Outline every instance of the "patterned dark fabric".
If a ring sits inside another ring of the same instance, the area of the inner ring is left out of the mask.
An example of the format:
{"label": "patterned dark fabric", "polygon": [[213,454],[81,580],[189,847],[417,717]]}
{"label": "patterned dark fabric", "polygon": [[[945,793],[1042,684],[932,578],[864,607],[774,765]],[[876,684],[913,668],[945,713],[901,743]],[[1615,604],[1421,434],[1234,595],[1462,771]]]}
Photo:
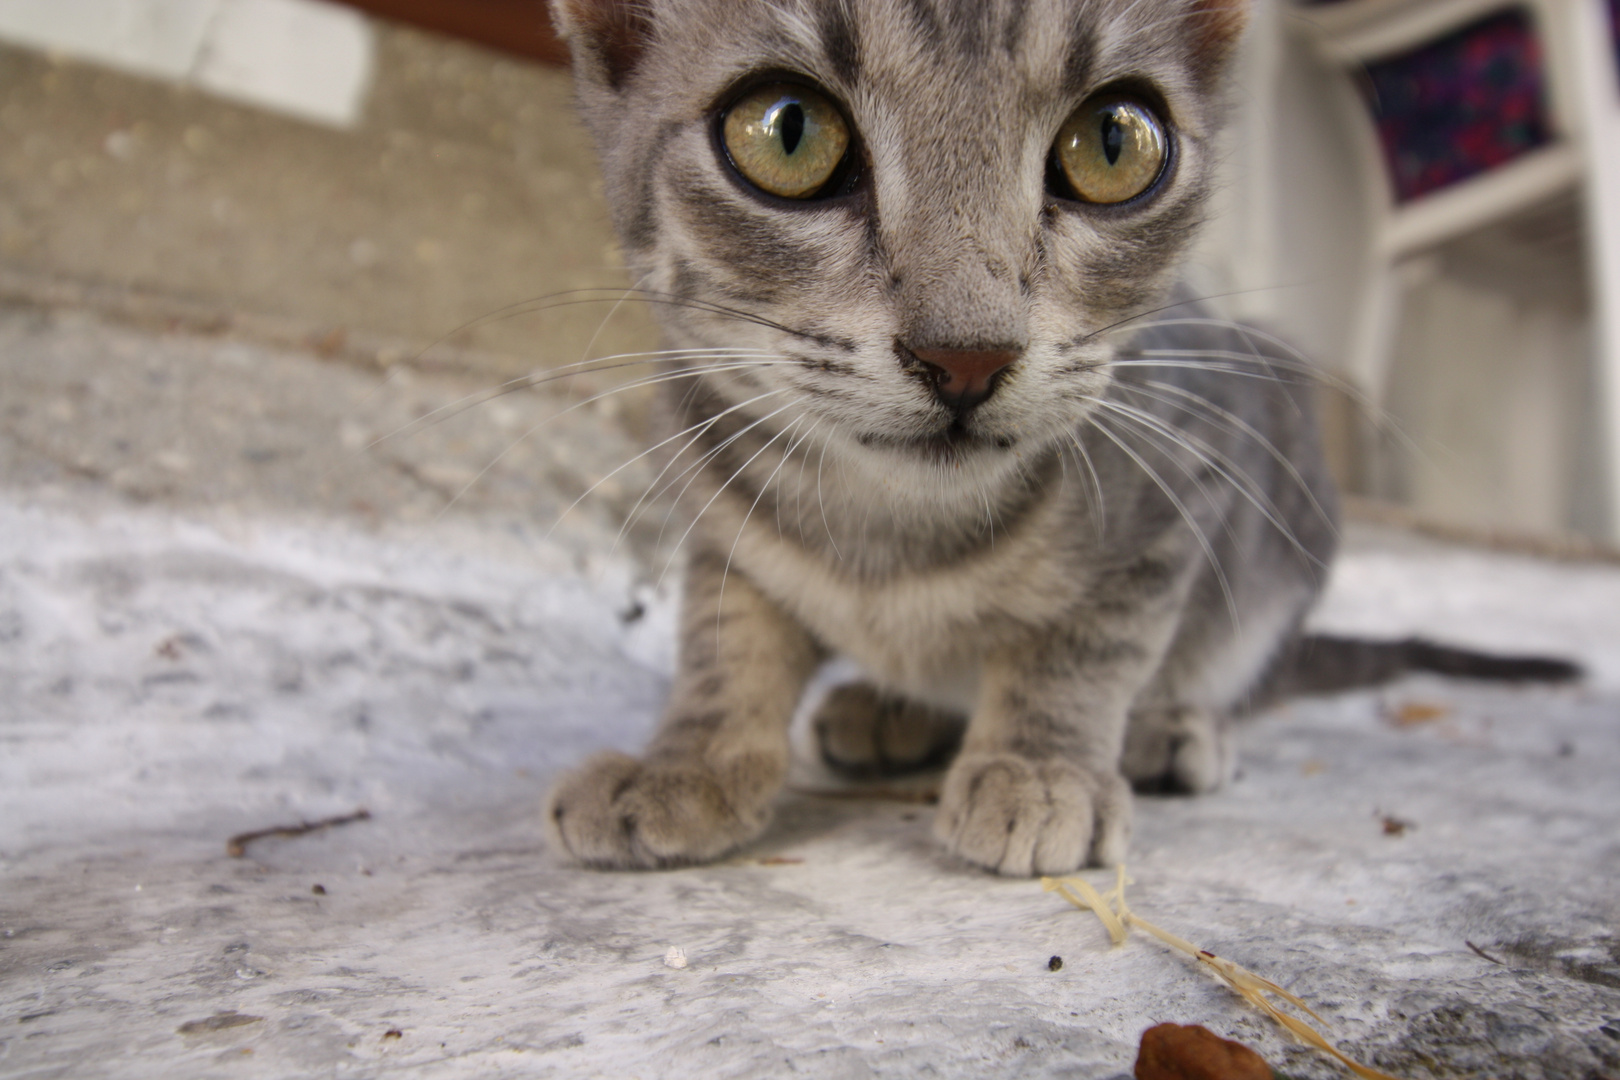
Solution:
{"label": "patterned dark fabric", "polygon": [[1608,9],[1611,39],[1617,69],[1620,69],[1620,0],[1608,0]]}
{"label": "patterned dark fabric", "polygon": [[[1366,65],[1365,91],[1374,117],[1396,199],[1405,202],[1500,165],[1550,140],[1544,97],[1541,47],[1528,14],[1516,9],[1499,13],[1412,51]],[[1620,0],[1609,0],[1610,7],[1620,7]]]}

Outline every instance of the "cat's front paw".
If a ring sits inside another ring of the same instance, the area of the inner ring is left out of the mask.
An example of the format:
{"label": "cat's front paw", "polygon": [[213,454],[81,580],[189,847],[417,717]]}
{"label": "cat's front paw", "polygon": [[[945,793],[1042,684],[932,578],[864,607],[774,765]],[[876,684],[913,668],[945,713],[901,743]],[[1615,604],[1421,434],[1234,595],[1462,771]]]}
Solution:
{"label": "cat's front paw", "polygon": [[769,821],[769,805],[701,762],[684,760],[643,762],[618,752],[600,753],[559,782],[549,796],[545,817],[554,848],[583,864],[601,868],[659,868],[714,860],[758,835]]}
{"label": "cat's front paw", "polygon": [[1068,873],[1090,863],[1107,866],[1123,862],[1130,828],[1131,797],[1128,785],[1118,773],[1095,770],[1063,758],[1036,760],[1009,753],[968,755],[958,760],[947,775],[934,830],[951,852],[1007,876]]}

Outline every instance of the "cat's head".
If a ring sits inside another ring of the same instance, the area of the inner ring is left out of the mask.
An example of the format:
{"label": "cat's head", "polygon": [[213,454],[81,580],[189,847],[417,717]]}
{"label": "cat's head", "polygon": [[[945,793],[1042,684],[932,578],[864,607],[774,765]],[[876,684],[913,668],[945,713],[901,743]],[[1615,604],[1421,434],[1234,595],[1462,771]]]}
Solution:
{"label": "cat's head", "polygon": [[682,300],[658,309],[674,347],[754,350],[787,361],[744,369],[738,353],[712,381],[735,403],[764,394],[748,411],[810,426],[850,458],[883,468],[976,479],[1065,438],[1109,380],[1110,328],[1161,303],[1202,214],[1211,179],[1222,73],[1244,21],[1245,0],[554,0],[558,21],[571,41],[584,113],[599,147],[615,221],[637,286]]}

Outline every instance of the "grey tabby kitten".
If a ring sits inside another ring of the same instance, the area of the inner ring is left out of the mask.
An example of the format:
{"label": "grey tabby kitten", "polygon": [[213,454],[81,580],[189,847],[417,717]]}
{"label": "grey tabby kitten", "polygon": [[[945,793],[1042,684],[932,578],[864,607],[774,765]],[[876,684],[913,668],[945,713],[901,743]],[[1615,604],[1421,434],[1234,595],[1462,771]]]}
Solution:
{"label": "grey tabby kitten", "polygon": [[556,847],[590,866],[655,867],[714,859],[761,833],[789,764],[788,724],[810,675],[832,654],[855,659],[871,682],[832,694],[816,722],[824,755],[850,771],[879,771],[932,761],[960,745],[943,787],[934,831],[951,853],[1004,874],[1059,873],[1124,859],[1131,822],[1131,781],[1204,792],[1228,774],[1222,727],[1293,638],[1334,550],[1334,502],[1298,365],[1255,335],[1167,304],[1210,193],[1223,73],[1245,18],[1241,0],[557,0],[627,259],[681,359],[667,395],[675,464],[701,508],[688,539],[678,674],[662,727],[642,758],[602,753],[557,784],[545,815]]}

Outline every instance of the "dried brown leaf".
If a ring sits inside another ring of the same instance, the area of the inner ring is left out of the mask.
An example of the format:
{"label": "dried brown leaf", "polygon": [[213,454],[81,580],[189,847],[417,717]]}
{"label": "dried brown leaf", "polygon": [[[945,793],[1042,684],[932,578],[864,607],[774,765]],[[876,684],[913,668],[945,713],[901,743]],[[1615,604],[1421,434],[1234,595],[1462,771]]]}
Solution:
{"label": "dried brown leaf", "polygon": [[1202,1026],[1162,1023],[1146,1029],[1142,1036],[1134,1072],[1136,1080],[1272,1080],[1272,1071],[1260,1055],[1244,1044],[1222,1038]]}
{"label": "dried brown leaf", "polygon": [[1407,702],[1398,707],[1389,714],[1390,722],[1399,727],[1410,727],[1440,719],[1450,714],[1452,710],[1448,705],[1420,702]]}

